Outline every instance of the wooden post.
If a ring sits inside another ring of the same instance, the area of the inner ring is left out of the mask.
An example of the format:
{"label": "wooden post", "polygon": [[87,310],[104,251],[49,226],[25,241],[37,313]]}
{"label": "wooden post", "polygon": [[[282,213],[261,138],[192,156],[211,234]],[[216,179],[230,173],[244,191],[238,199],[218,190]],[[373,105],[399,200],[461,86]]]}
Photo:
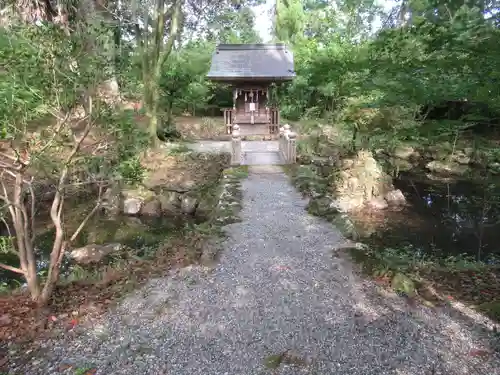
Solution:
{"label": "wooden post", "polygon": [[288,135],[288,141],[287,139],[288,147],[288,163],[293,165],[296,161],[296,133],[291,131]]}
{"label": "wooden post", "polygon": [[279,150],[280,156],[284,158],[284,127],[280,127],[279,130],[279,140],[278,138]]}
{"label": "wooden post", "polygon": [[283,132],[280,131],[281,140],[280,145],[282,156],[286,164],[290,163],[288,159],[289,155],[289,151],[288,147],[289,145],[288,141],[288,137],[291,131],[290,130],[290,125],[287,124],[283,126]]}
{"label": "wooden post", "polygon": [[240,131],[239,126],[235,124],[233,127],[231,145],[231,164],[234,165],[240,165],[241,163],[241,142]]}

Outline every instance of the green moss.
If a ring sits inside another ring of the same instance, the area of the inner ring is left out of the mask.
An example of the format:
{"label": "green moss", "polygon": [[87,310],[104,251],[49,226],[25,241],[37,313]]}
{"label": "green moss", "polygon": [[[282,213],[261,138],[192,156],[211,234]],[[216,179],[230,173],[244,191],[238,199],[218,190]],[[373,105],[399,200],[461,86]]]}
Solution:
{"label": "green moss", "polygon": [[266,368],[271,369],[275,369],[279,368],[282,362],[283,358],[283,354],[273,354],[275,355],[271,355],[265,358],[264,364]]}
{"label": "green moss", "polygon": [[318,174],[316,171],[316,167],[311,165],[302,165],[295,168],[290,168],[287,172],[291,179],[293,184],[301,192],[313,196],[319,196],[324,195],[328,192],[329,183],[328,179],[320,176]]}
{"label": "green moss", "polygon": [[138,186],[132,189],[124,189],[122,193],[124,197],[134,197],[141,198],[145,200],[155,197],[155,193],[152,191],[143,186]]}
{"label": "green moss", "polygon": [[408,276],[402,273],[397,272],[394,276],[391,281],[391,286],[396,292],[400,292],[404,293],[408,296],[413,297],[416,293],[416,286],[414,281]]}
{"label": "green moss", "polygon": [[187,142],[178,142],[180,143],[171,144],[167,149],[167,154],[172,155],[181,155],[191,153],[192,149],[187,145]]}
{"label": "green moss", "polygon": [[224,175],[228,177],[232,177],[238,179],[243,179],[248,177],[249,169],[248,171],[248,166],[244,165],[228,168],[224,170]]}

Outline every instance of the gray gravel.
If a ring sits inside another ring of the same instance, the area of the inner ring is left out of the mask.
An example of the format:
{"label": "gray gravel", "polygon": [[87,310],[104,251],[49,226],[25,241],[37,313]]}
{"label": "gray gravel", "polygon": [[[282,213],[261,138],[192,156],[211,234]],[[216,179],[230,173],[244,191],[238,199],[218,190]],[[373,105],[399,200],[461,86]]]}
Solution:
{"label": "gray gravel", "polygon": [[336,249],[346,244],[339,232],[330,225],[307,214],[304,209],[306,204],[290,185],[278,167],[252,168],[249,178],[243,182],[244,204],[241,222],[227,226],[228,237],[218,264],[212,268],[190,267],[175,272],[172,276],[152,281],[141,290],[128,297],[116,311],[104,317],[102,323],[85,329],[72,339],[44,343],[47,349],[37,363],[24,368],[19,374],[73,374],[75,369],[64,371],[59,368],[62,363],[97,366],[98,374],[252,375],[257,374],[363,374],[425,375],[430,374],[500,374],[498,357],[477,358],[469,355],[470,350],[487,348],[489,336],[479,330],[480,325],[457,312],[411,307],[395,295],[378,291],[375,285],[362,279],[353,272],[351,263]]}

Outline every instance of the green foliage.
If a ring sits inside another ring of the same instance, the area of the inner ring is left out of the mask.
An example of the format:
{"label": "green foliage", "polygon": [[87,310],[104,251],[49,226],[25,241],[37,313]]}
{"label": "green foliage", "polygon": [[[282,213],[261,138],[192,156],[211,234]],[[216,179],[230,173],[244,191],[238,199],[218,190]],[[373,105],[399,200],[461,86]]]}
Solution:
{"label": "green foliage", "polygon": [[277,39],[284,42],[289,42],[294,40],[302,35],[304,31],[304,27],[305,15],[302,0],[277,0],[276,5],[275,32]]}
{"label": "green foliage", "polygon": [[111,113],[108,124],[113,124],[114,136],[116,137],[117,153],[117,162],[116,167],[118,176],[128,183],[134,184],[141,182],[144,177],[145,171],[141,163],[138,155],[146,148],[149,143],[149,138],[147,133],[142,129],[137,126],[132,115],[126,112],[120,113]]}
{"label": "green foliage", "polygon": [[14,249],[13,246],[13,239],[12,237],[4,236],[0,236],[0,254],[12,253]]}
{"label": "green foliage", "polygon": [[[358,1],[340,2],[334,7],[322,1],[303,2],[307,15],[305,22],[306,37],[292,40],[297,78],[291,83],[278,88],[277,97],[284,117],[294,120],[307,120],[321,118],[338,126],[346,126],[352,132],[353,144],[365,147],[393,147],[399,142],[431,142],[451,131],[448,139],[464,129],[498,117],[500,91],[498,87],[500,66],[500,49],[497,42],[500,32],[491,18],[485,18],[479,4],[464,5],[454,9],[428,2],[410,2],[409,22],[392,28],[384,28],[376,34],[367,32],[372,19],[380,14],[380,9],[371,2]],[[453,101],[457,103],[481,103],[489,109],[489,115],[474,115],[473,109],[453,123],[438,122],[434,134],[429,134],[426,119],[428,110]],[[277,18],[278,36],[295,27],[295,23],[285,26],[286,10],[278,1]],[[390,15],[384,15],[390,22],[394,21]],[[291,7],[296,2],[285,2]]]}
{"label": "green foliage", "polygon": [[162,96],[161,104],[165,111],[170,113],[173,108],[184,110],[191,110],[196,111],[197,108],[203,108],[207,104],[211,97],[210,89],[211,85],[207,82],[205,77],[209,67],[212,52],[216,46],[211,43],[194,42],[189,44],[179,51],[174,51],[166,62],[159,84]]}
{"label": "green foliage", "polygon": [[145,169],[141,163],[139,157],[134,156],[125,159],[118,164],[117,171],[122,180],[126,181],[129,184],[136,184],[142,182],[144,178],[145,174]]}
{"label": "green foliage", "polygon": [[252,9],[248,6],[242,6],[237,9],[228,8],[219,13],[214,20],[212,27],[209,33],[209,40],[217,38],[220,43],[260,43],[261,40],[255,28],[255,18]]}
{"label": "green foliage", "polygon": [[75,99],[75,91],[61,90],[74,82],[76,75],[69,68],[69,59],[71,48],[71,42],[65,41],[62,30],[51,26],[32,26],[12,29],[0,29],[0,98],[1,96],[0,107],[1,138],[16,138],[23,129],[29,122],[49,115],[53,108],[51,104],[58,99],[63,106],[69,106]]}

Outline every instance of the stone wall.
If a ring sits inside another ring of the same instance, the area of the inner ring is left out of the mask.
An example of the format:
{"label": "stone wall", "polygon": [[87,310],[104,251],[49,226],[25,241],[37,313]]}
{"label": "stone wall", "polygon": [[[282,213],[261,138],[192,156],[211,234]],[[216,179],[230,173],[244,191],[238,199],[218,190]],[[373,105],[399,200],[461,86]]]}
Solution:
{"label": "stone wall", "polygon": [[104,207],[111,214],[121,214],[137,216],[154,216],[152,217],[183,215],[195,216],[202,220],[207,218],[216,203],[215,191],[217,187],[223,171],[229,164],[230,154],[212,154],[192,153],[175,159],[183,158],[174,162],[165,155],[165,164],[160,161],[158,167],[151,169],[143,184],[133,187],[125,187],[117,185],[107,190],[104,195]]}
{"label": "stone wall", "polygon": [[494,160],[490,160],[491,156],[484,152],[468,147],[455,147],[448,142],[423,148],[416,148],[406,145],[402,145],[395,148],[391,153],[384,150],[378,150],[376,153],[387,158],[391,165],[399,171],[407,171],[416,168],[422,168],[426,170],[431,174],[437,176],[464,176],[475,170],[487,170],[493,174],[500,173],[500,163]]}

